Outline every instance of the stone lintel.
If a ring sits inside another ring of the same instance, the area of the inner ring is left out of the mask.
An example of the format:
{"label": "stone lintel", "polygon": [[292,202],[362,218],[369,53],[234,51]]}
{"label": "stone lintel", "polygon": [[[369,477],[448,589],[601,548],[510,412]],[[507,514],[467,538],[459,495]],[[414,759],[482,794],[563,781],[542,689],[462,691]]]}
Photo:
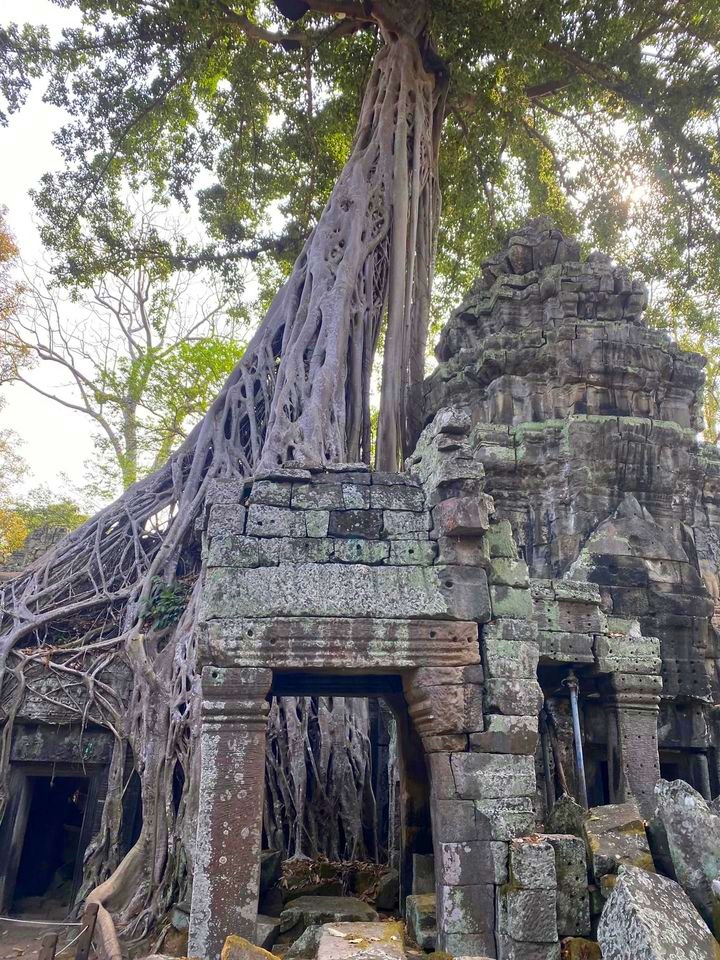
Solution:
{"label": "stone lintel", "polygon": [[480,662],[477,623],[458,621],[293,617],[222,619],[211,621],[204,626],[200,637],[199,658],[202,663],[236,667],[261,666],[274,669],[337,670],[381,673],[435,666],[464,666]]}

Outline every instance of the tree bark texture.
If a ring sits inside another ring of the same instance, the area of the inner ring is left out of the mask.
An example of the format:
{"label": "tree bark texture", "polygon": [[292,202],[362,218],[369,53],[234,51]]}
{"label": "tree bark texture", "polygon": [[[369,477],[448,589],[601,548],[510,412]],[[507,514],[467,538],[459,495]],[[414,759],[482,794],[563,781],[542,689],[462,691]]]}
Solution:
{"label": "tree bark texture", "polygon": [[[83,895],[100,903],[98,934],[105,956],[119,956],[118,928],[128,937],[144,935],[170,905],[186,895],[191,876],[198,783],[199,678],[195,667],[201,549],[195,523],[203,510],[208,486],[215,477],[250,477],[260,469],[288,463],[319,466],[336,461],[370,460],[369,388],[372,363],[383,321],[386,326],[377,462],[384,469],[396,467],[408,436],[406,390],[421,378],[439,205],[437,158],[444,84],[423,66],[422,4],[407,4],[408,33],[382,28],[385,42],[375,59],[352,151],[318,223],[242,359],[200,424],[160,470],[140,481],[1,590],[0,691],[8,713],[0,739],[0,816],[3,808],[14,714],[30,683],[31,668],[42,662],[64,691],[63,701],[71,710],[75,688],[87,694],[77,713],[82,723],[100,723],[117,736],[101,830],[87,852]],[[275,703],[268,748],[274,775],[269,778],[265,827],[293,856],[325,849],[327,855],[376,855],[377,839],[367,834],[367,812],[375,817],[369,776],[366,717],[353,700],[305,703],[295,712]],[[123,856],[120,837],[128,744],[142,788],[142,830],[136,844]],[[178,622],[160,627],[152,616],[153,593],[159,582],[185,589],[186,603]],[[129,667],[132,678],[129,709],[102,672],[115,661]],[[320,832],[321,810],[330,813],[331,829]],[[178,803],[172,795],[179,778],[184,784]]]}

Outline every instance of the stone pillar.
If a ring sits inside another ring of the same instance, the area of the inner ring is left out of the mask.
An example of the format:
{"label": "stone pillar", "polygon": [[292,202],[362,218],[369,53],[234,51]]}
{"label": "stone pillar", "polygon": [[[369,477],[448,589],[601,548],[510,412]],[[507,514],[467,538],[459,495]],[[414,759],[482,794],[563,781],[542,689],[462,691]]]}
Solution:
{"label": "stone pillar", "polygon": [[649,819],[655,811],[654,788],[660,777],[658,742],[658,721],[660,693],[662,684],[660,676],[615,673],[608,678],[605,700],[610,715],[608,726],[609,733],[608,754],[609,777],[614,802],[621,803],[634,797],[643,816]]}
{"label": "stone pillar", "polygon": [[202,672],[201,770],[188,954],[206,960],[218,960],[226,936],[236,934],[252,940],[255,934],[259,890],[264,786],[267,697],[272,679],[272,671],[259,668],[221,668],[206,665]]}

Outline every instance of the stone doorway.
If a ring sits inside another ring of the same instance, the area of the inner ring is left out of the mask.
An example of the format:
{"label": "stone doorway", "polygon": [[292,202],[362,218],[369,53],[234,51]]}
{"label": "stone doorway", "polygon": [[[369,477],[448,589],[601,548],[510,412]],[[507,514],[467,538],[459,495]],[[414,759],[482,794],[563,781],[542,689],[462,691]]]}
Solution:
{"label": "stone doorway", "polygon": [[203,672],[203,723],[201,792],[197,849],[201,863],[196,863],[193,891],[190,950],[193,955],[202,941],[206,956],[219,952],[225,937],[232,932],[254,939],[259,904],[266,723],[269,697],[381,697],[394,714],[397,732],[400,803],[399,907],[402,912],[413,885],[413,855],[432,853],[430,762],[411,718],[405,692],[409,677],[399,672],[382,674],[338,673],[330,669],[313,673],[303,671],[206,667]]}
{"label": "stone doorway", "polygon": [[[405,899],[413,890],[413,859],[415,855],[428,856],[433,852],[432,839],[429,774],[422,742],[411,720],[400,674],[372,675],[347,675],[288,671],[274,673],[270,697],[319,698],[329,701],[341,698],[367,701],[369,715],[379,715],[383,706],[390,716],[393,729],[392,745],[385,747],[385,754],[380,758],[383,748],[377,744],[377,729],[373,738],[372,722],[368,728],[371,773],[377,823],[362,823],[367,837],[366,849],[369,859],[376,859],[399,871],[399,907],[404,910]],[[384,776],[391,777],[396,771],[397,787],[387,783],[385,795],[379,786]],[[348,848],[340,859],[352,858],[352,852]]]}
{"label": "stone doorway", "polygon": [[60,766],[37,764],[14,765],[12,772],[13,787],[11,804],[0,839],[0,844],[5,854],[0,871],[0,910],[16,913],[32,911],[34,904],[42,902],[44,911],[51,910],[59,916],[66,914],[71,908],[82,880],[83,855],[96,827],[94,817],[99,797],[99,781],[95,772],[80,765]]}

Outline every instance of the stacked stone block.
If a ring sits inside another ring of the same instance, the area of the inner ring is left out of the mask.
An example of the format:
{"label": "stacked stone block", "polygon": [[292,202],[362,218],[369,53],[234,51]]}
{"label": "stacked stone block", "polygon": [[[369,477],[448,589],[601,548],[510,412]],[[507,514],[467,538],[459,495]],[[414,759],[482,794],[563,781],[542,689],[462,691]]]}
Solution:
{"label": "stacked stone block", "polygon": [[[450,404],[465,409],[473,422],[471,441],[486,471],[485,492],[493,497],[497,518],[508,520],[533,577],[589,580],[599,586],[605,612],[639,622],[643,634],[660,639],[661,675],[645,671],[644,690],[624,672],[611,711],[646,698],[649,727],[653,698],[660,695],[660,749],[668,751],[667,762],[678,763],[678,755],[693,750],[695,760],[680,759],[680,772],[708,796],[720,781],[720,751],[711,749],[720,737],[720,724],[711,705],[720,698],[717,643],[712,626],[713,609],[720,597],[720,547],[716,531],[720,515],[720,456],[715,446],[697,442],[702,425],[703,358],[680,349],[663,331],[650,329],[644,315],[647,292],[627,271],[598,252],[581,259],[578,245],[542,217],[510,235],[505,249],[484,264],[483,273],[444,329],[437,349],[439,365],[422,387],[426,419]],[[594,652],[580,634],[597,631],[561,631],[540,626],[541,662],[591,664]]]}
{"label": "stacked stone block", "polygon": [[506,960],[559,960],[560,956],[557,916],[557,879],[554,848],[544,837],[536,835],[525,839],[515,839],[510,843],[509,860],[509,879],[503,890],[499,901],[498,936],[501,956]]}
{"label": "stacked stone block", "polygon": [[443,410],[423,434],[407,466],[421,478],[433,508],[433,535],[437,537],[439,556],[474,563],[487,571],[492,620],[484,626],[481,639],[482,669],[472,667],[472,678],[465,673],[466,692],[472,690],[472,705],[465,701],[467,741],[442,742],[428,733],[414,704],[415,690],[408,692],[411,713],[429,751],[435,803],[433,829],[437,875],[438,925],[441,931],[440,946],[453,954],[495,956],[496,944],[492,922],[502,885],[507,881],[508,841],[534,828],[535,778],[533,756],[537,740],[537,716],[542,698],[536,678],[538,655],[536,631],[529,619],[531,608],[527,567],[517,554],[509,525],[492,523],[492,503],[483,491],[483,468],[467,443],[468,419],[459,410]]}
{"label": "stacked stone block", "polygon": [[[205,568],[200,653],[202,662],[239,669],[244,666],[354,670],[391,669],[401,673],[408,709],[429,760],[436,875],[438,946],[454,954],[496,956],[495,922],[497,891],[507,880],[508,841],[534,828],[534,760],[540,692],[535,677],[538,655],[536,631],[527,619],[531,608],[527,569],[515,551],[509,525],[492,525],[493,502],[484,492],[484,469],[468,442],[469,421],[460,411],[444,410],[424,432],[405,474],[374,473],[357,463],[319,472],[281,468],[255,478],[253,485],[216,479],[210,492],[204,543]],[[479,645],[478,625],[494,621]]]}

